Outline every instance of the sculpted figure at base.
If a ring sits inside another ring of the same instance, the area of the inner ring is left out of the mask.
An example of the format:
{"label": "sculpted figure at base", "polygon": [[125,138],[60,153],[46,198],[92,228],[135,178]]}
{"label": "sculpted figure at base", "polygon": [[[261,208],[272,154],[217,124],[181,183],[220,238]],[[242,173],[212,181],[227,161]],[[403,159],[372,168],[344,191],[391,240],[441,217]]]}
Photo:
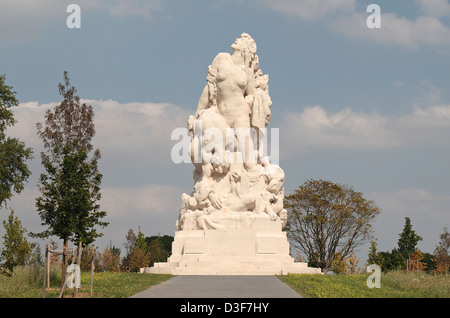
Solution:
{"label": "sculpted figure at base", "polygon": [[231,45],[232,53],[219,53],[208,68],[205,86],[199,99],[196,113],[188,118],[188,127],[191,138],[191,158],[194,165],[194,190],[190,195],[183,194],[179,217],[176,226],[178,230],[197,230],[239,228],[241,224],[249,224],[260,218],[276,221],[280,219],[283,225],[286,220],[286,212],[283,208],[284,189],[284,172],[279,166],[272,164],[264,155],[262,139],[270,119],[272,102],[269,95],[268,82],[268,75],[264,75],[259,67],[259,59],[256,53],[256,44],[250,35],[244,33]]}

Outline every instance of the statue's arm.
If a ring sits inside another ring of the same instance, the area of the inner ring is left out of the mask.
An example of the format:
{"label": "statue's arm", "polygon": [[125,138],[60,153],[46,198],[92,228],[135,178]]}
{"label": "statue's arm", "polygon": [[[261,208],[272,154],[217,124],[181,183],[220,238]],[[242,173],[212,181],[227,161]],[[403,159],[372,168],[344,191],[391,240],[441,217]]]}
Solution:
{"label": "statue's arm", "polygon": [[251,110],[252,110],[256,85],[255,77],[253,73],[250,68],[247,68],[247,88],[244,94],[244,96],[250,109]]}
{"label": "statue's arm", "polygon": [[198,118],[200,111],[207,108],[209,103],[209,90],[208,85],[205,85],[205,86],[201,95],[199,99],[197,108],[195,116],[195,118]]}
{"label": "statue's arm", "polygon": [[247,89],[245,93],[246,96],[250,95],[254,95],[256,87],[255,75],[254,75],[253,71],[249,68],[247,68],[247,72],[246,70],[248,80],[247,85]]}

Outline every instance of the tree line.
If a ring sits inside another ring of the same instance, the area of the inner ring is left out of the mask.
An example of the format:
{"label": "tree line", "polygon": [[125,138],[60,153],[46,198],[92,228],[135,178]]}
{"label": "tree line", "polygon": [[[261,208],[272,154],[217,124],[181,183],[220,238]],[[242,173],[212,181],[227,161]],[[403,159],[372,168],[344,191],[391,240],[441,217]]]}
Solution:
{"label": "tree line", "polygon": [[417,247],[418,242],[424,239],[414,231],[409,217],[405,217],[405,224],[403,230],[399,235],[397,246],[390,251],[378,251],[376,240],[371,240],[368,258],[368,263],[379,265],[384,272],[392,270],[401,270],[414,271],[419,270],[435,274],[449,274],[450,258],[449,252],[450,248],[450,234],[445,226],[443,231],[439,236],[439,242],[432,253],[420,251]]}
{"label": "tree line", "polygon": [[291,194],[285,197],[284,205],[288,211],[287,230],[287,235],[291,243],[308,262],[309,266],[321,268],[324,273],[331,271],[335,273],[356,273],[361,270],[358,266],[359,260],[355,254],[358,248],[366,243],[371,243],[367,263],[379,265],[383,271],[396,270],[424,270],[430,273],[443,274],[448,274],[450,267],[450,235],[445,227],[439,238],[439,242],[433,254],[424,252],[417,249],[417,243],[423,239],[412,228],[411,219],[406,216],[404,230],[399,234],[398,246],[391,251],[378,251],[376,240],[373,235],[373,222],[381,211],[372,200],[367,200],[361,192],[357,192],[350,186],[337,184],[330,181],[309,179]]}
{"label": "tree line", "polygon": [[[115,246],[111,243],[102,250],[93,243],[85,246],[82,250],[80,269],[83,271],[90,271],[92,260],[96,272],[139,272],[140,268],[153,266],[154,262],[164,262],[171,254],[171,246],[174,239],[173,236],[165,235],[160,235],[146,236],[139,230],[136,236],[134,229],[130,229],[125,236],[124,248],[125,252],[123,256],[121,248]],[[1,254],[1,259],[7,260],[2,265],[3,274],[10,275],[16,266],[44,266],[43,256],[39,245],[28,240],[26,235],[27,231],[22,225],[21,221],[14,214],[12,210],[7,219],[2,222],[6,232],[3,238],[3,246]],[[50,267],[66,265],[75,261],[72,257],[61,259],[60,255],[56,255],[50,254]],[[59,243],[52,239],[49,245],[50,250],[59,250]]]}
{"label": "tree line", "polygon": [[[69,74],[65,70],[63,83],[58,83],[58,90],[62,100],[60,104],[46,111],[44,121],[36,124],[37,134],[43,143],[44,150],[40,155],[45,172],[40,175],[38,187],[41,194],[36,200],[36,209],[46,230],[38,233],[29,233],[30,237],[45,239],[56,237],[63,241],[63,251],[61,264],[63,274],[62,283],[65,279],[65,268],[67,264],[66,251],[70,242],[77,246],[80,242],[83,247],[81,267],[90,266],[90,260],[93,256],[97,271],[137,271],[142,267],[151,266],[156,261],[165,261],[170,254],[173,237],[165,235],[145,237],[140,230],[137,235],[130,229],[126,236],[125,256],[121,259],[119,247],[108,246],[100,253],[93,243],[99,237],[104,235],[97,230],[109,224],[102,219],[107,215],[100,208],[102,174],[98,171],[98,164],[101,157],[100,149],[94,149],[92,140],[95,134],[94,113],[92,106],[81,102],[76,89],[70,82]],[[0,81],[0,207],[7,207],[7,202],[13,197],[13,192],[20,193],[31,174],[25,161],[33,159],[33,150],[16,138],[7,137],[6,128],[16,124],[11,108],[19,104],[12,87],[6,84],[6,75],[1,75]],[[37,243],[30,243],[25,236],[26,231],[12,209],[10,215],[3,222],[5,232],[2,251],[0,255],[0,271],[5,274],[11,274],[15,266],[42,262],[41,252]],[[52,240],[51,249],[55,250],[58,244]],[[57,263],[54,255],[52,263]]]}
{"label": "tree line", "polygon": [[[106,215],[106,211],[101,211],[99,203],[101,196],[100,191],[102,176],[98,169],[98,163],[101,157],[99,149],[94,149],[92,139],[95,134],[94,117],[92,106],[81,102],[75,87],[71,85],[68,72],[64,71],[64,82],[58,85],[59,94],[63,97],[61,103],[45,113],[44,123],[36,123],[37,134],[43,143],[44,151],[40,154],[41,162],[45,172],[40,175],[38,186],[41,195],[36,198],[36,208],[41,220],[41,225],[46,229],[39,233],[30,233],[31,237],[45,239],[55,236],[63,241],[62,283],[65,279],[66,251],[69,241],[87,246],[101,236],[98,227],[103,228],[109,224],[102,220]],[[6,84],[6,75],[1,75],[0,80],[0,207],[6,207],[14,192],[20,193],[31,174],[26,162],[33,158],[33,150],[18,139],[6,136],[6,129],[16,123],[12,109],[19,104],[12,87]],[[10,274],[16,264],[22,262],[21,258],[8,253],[11,248],[7,245],[13,234],[7,230],[5,241],[5,247],[2,252],[0,268],[3,273]],[[8,220],[10,228],[17,223],[12,209]],[[22,247],[26,250],[25,240]]]}

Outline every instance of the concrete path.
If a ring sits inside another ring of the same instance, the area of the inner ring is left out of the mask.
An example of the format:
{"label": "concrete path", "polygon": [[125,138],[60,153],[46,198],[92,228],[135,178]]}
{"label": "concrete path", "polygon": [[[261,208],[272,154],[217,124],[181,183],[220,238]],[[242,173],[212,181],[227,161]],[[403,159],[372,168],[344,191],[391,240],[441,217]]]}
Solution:
{"label": "concrete path", "polygon": [[176,276],[167,281],[143,291],[130,298],[303,298],[298,293],[281,281],[275,276],[229,276],[183,275],[181,276]]}

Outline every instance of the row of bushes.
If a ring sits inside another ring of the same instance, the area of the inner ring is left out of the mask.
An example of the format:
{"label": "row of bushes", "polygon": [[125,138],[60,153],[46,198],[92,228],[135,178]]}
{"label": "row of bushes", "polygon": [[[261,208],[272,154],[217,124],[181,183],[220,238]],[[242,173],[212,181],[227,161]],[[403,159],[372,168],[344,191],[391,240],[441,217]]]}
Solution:
{"label": "row of bushes", "polygon": [[[166,261],[171,253],[171,244],[174,238],[168,235],[160,236],[155,236],[145,237],[140,230],[136,237],[133,230],[129,230],[126,237],[125,250],[125,255],[121,257],[121,250],[111,244],[101,251],[96,246],[92,244],[83,248],[82,253],[80,266],[82,271],[90,271],[93,260],[95,272],[139,272],[139,268],[152,266],[156,262]],[[52,267],[61,265],[61,258],[55,255],[50,256]],[[53,241],[50,249],[57,250],[57,244]],[[42,257],[36,257],[33,259],[42,259]],[[72,263],[71,258],[67,262]],[[38,264],[43,264],[42,261]]]}

